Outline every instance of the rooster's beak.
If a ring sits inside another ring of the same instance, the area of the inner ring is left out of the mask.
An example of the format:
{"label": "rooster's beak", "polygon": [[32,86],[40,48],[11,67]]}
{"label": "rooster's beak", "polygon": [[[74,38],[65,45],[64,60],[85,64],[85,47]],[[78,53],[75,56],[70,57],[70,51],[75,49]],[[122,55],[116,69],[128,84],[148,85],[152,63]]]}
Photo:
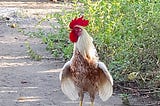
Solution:
{"label": "rooster's beak", "polygon": [[68,29],[69,32],[73,30],[72,29]]}

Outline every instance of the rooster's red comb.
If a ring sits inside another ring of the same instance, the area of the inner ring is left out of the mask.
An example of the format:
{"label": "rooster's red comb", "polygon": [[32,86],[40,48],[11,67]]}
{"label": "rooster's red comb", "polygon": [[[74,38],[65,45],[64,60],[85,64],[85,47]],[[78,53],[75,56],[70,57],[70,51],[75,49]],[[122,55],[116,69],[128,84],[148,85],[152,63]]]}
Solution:
{"label": "rooster's red comb", "polygon": [[84,26],[87,26],[89,24],[89,20],[87,20],[83,19],[83,16],[79,17],[81,18],[77,18],[77,17],[71,21],[69,26],[72,30],[76,25]]}

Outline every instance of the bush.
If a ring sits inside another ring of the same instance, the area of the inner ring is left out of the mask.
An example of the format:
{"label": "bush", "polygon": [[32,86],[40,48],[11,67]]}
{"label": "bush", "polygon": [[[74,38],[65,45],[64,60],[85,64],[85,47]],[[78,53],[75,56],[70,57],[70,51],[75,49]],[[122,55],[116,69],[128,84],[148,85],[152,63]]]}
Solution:
{"label": "bush", "polygon": [[[69,41],[68,36],[69,35],[68,28],[68,24],[74,17],[82,15],[87,19],[90,20],[90,25],[86,28],[89,33],[94,39],[95,44],[101,60],[105,62],[113,76],[116,83],[124,82],[134,82],[135,86],[141,88],[148,88],[156,90],[160,87],[160,62],[159,64],[160,56],[160,2],[157,0],[149,1],[151,0],[111,0],[105,1],[107,0],[92,1],[90,0],[78,2],[78,0],[75,0],[73,4],[73,11],[63,12],[65,13],[51,14],[46,17],[49,18],[56,18],[60,26],[58,27],[59,32],[55,34],[51,34],[43,37],[43,41],[48,45],[49,51],[50,49],[55,56],[62,57],[66,59],[71,59],[73,46]],[[160,97],[160,91],[155,95]],[[129,76],[133,76],[132,78]]]}

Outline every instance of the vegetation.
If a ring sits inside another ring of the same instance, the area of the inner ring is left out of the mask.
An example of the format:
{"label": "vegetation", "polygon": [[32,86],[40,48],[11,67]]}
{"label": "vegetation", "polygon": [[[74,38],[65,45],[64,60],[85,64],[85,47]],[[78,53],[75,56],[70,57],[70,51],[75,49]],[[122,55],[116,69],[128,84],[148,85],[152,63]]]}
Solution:
{"label": "vegetation", "polygon": [[42,56],[33,51],[33,50],[30,46],[28,42],[24,43],[26,44],[27,52],[29,57],[34,60],[36,61],[40,61],[42,58]]}
{"label": "vegetation", "polygon": [[[128,90],[133,93],[137,92],[141,95],[151,95],[156,98],[160,98],[160,1],[158,0],[99,0],[95,1],[87,0],[79,0],[82,2],[78,2],[78,0],[73,0],[72,7],[73,5],[73,11],[64,11],[64,13],[51,14],[46,17],[43,21],[46,19],[56,18],[60,26],[53,26],[52,24],[53,29],[58,29],[58,33],[57,31],[56,34],[50,33],[44,36],[42,36],[43,42],[47,44],[47,49],[50,50],[55,57],[62,57],[66,59],[71,58],[73,45],[68,38],[69,31],[68,30],[68,23],[76,16],[84,15],[86,19],[90,20],[90,25],[86,28],[90,35],[94,38],[94,42],[98,51],[101,60],[105,62],[113,76],[115,83],[115,87],[121,87],[121,90]],[[133,89],[127,89],[131,87]]]}

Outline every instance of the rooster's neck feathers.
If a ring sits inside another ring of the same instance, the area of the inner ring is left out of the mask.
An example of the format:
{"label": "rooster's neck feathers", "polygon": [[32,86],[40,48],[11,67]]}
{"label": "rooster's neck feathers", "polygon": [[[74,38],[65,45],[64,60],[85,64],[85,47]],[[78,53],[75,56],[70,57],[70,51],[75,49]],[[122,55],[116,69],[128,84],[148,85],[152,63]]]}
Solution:
{"label": "rooster's neck feathers", "polygon": [[[89,35],[86,30],[82,28],[82,33],[80,37],[79,36],[78,40],[74,45],[74,53],[77,49],[79,51],[84,58],[92,61],[98,61],[98,57],[97,52],[93,43],[93,38],[90,36]],[[73,55],[74,57],[74,54]]]}

